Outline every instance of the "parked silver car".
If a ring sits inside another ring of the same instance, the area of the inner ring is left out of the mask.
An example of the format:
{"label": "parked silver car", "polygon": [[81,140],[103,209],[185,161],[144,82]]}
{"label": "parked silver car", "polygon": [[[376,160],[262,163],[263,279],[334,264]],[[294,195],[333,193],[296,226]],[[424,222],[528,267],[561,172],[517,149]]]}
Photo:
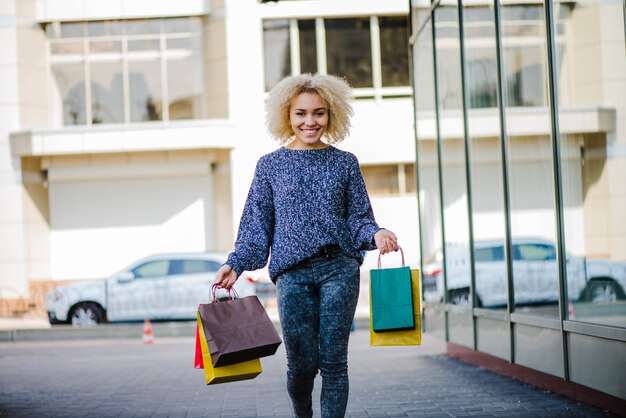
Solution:
{"label": "parked silver car", "polygon": [[[558,273],[556,259],[556,249],[553,243],[544,239],[530,238],[526,239],[514,239],[512,245],[515,304],[530,304],[553,303],[558,301]],[[626,263],[601,259],[591,259],[571,256],[567,256],[566,263],[567,268],[568,296],[572,301],[609,302],[625,298],[626,280]],[[507,305],[506,268],[504,253],[504,243],[500,241],[477,241],[475,245],[475,266],[476,290],[478,306],[491,307]],[[461,248],[447,248],[447,255],[450,261],[447,265],[448,301],[453,304],[469,304],[470,275],[468,251]],[[442,262],[432,262],[424,265],[423,284],[424,299],[428,301],[442,301],[444,293],[442,266]]]}
{"label": "parked silver car", "polygon": [[[49,292],[46,298],[46,306],[50,323],[69,323],[77,325],[87,325],[105,322],[156,320],[170,320],[195,319],[197,307],[201,303],[210,303],[213,299],[211,288],[217,271],[226,259],[227,253],[186,253],[153,255],[139,260],[104,280],[85,281],[59,287]],[[255,285],[247,280],[238,280],[234,287],[241,297],[255,294]],[[224,289],[218,289],[217,299],[229,296]]]}

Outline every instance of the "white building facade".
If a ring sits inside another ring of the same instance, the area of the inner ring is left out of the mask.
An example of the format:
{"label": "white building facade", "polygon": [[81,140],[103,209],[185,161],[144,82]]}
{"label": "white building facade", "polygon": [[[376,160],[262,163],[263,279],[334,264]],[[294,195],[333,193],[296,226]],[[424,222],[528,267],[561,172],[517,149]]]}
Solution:
{"label": "white building facade", "polygon": [[418,264],[418,234],[414,166],[415,152],[408,51],[407,1],[348,1],[336,2],[303,1],[264,5],[252,0],[187,0],[182,2],[126,0],[105,3],[91,0],[22,1],[2,0],[0,9],[3,53],[1,62],[0,189],[0,298],[42,302],[42,292],[60,282],[104,277],[140,257],[153,253],[176,251],[230,250],[257,159],[279,145],[268,136],[264,124],[264,100],[267,90],[284,75],[305,72],[326,72],[345,76],[355,88],[355,113],[350,136],[341,146],[359,157],[379,224],[397,232],[409,263]]}

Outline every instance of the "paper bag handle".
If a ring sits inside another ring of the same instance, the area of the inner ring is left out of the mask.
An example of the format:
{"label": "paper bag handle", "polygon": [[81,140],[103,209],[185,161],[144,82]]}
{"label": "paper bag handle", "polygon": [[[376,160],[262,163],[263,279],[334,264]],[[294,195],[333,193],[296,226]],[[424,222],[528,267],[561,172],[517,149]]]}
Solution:
{"label": "paper bag handle", "polygon": [[[228,295],[228,300],[233,300],[239,298],[239,296],[235,288],[231,287],[232,288],[227,289]],[[213,296],[212,303],[219,302],[219,301],[217,297],[217,291],[218,287],[216,283],[211,286],[211,291]]]}
{"label": "paper bag handle", "polygon": [[[406,266],[405,265],[405,261],[403,251],[401,247],[399,245],[398,247],[401,253],[402,259],[402,267]],[[381,259],[382,254],[383,253],[379,252],[378,261],[378,269],[380,269],[382,268]]]}

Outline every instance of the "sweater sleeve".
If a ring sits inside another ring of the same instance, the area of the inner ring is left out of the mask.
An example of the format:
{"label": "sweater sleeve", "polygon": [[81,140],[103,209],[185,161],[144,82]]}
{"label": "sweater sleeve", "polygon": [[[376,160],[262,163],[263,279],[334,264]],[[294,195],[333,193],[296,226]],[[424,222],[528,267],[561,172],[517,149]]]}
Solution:
{"label": "sweater sleeve", "polygon": [[373,239],[374,235],[380,228],[376,222],[363,178],[356,157],[354,157],[350,169],[346,203],[347,209],[347,220],[351,235],[352,241],[357,250],[374,250],[376,247]]}
{"label": "sweater sleeve", "polygon": [[264,267],[267,263],[272,242],[274,227],[274,215],[273,194],[267,170],[261,159],[257,164],[253,180],[249,191],[240,222],[237,238],[234,251],[229,254],[226,264],[231,266],[238,276],[245,270],[254,270]]}

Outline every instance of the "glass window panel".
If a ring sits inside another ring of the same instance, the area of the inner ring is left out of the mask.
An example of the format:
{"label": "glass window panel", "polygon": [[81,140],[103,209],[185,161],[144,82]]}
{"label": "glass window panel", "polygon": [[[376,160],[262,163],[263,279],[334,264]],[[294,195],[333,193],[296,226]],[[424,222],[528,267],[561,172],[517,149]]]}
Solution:
{"label": "glass window panel", "polygon": [[115,61],[111,62],[93,62],[90,64],[91,88],[91,98],[92,120],[92,124],[109,123],[120,123],[124,122],[124,105],[123,84],[122,65],[121,61]]}
{"label": "glass window panel", "polygon": [[368,192],[372,195],[380,195],[399,194],[398,174],[398,165],[373,165],[371,166],[363,166],[362,169],[363,176]]}
{"label": "glass window panel", "polygon": [[[467,65],[467,75],[466,77],[469,95],[469,101],[468,106],[473,109],[480,108],[493,108],[497,107],[497,69],[494,48],[473,48],[469,47],[466,49]],[[467,39],[470,38],[466,32]],[[495,41],[493,46],[495,47]]]}
{"label": "glass window panel", "polygon": [[327,62],[327,73],[345,77],[354,88],[373,86],[372,69],[370,27],[370,18],[348,18],[346,19],[325,19]]}
{"label": "glass window panel", "polygon": [[126,33],[129,35],[159,34],[161,33],[162,19],[136,19],[132,20],[126,20]]}
{"label": "glass window panel", "polygon": [[141,39],[139,40],[128,40],[128,52],[141,51],[160,51],[160,39]]}
{"label": "glass window panel", "polygon": [[495,46],[494,13],[490,7],[465,7],[465,36],[467,64],[466,81],[469,95],[468,104],[469,108],[495,108],[497,104],[497,72]]}
{"label": "glass window panel", "polygon": [[417,93],[415,97],[416,109],[417,152],[419,181],[419,189],[418,194],[420,213],[420,242],[423,266],[422,281],[423,295],[427,309],[432,305],[439,305],[443,300],[444,290],[443,286],[442,263],[441,249],[443,244],[439,181],[438,162],[438,154],[436,142],[435,119],[435,106],[432,32],[431,24],[429,21],[419,34],[415,43],[413,56],[414,62],[414,82]]}
{"label": "glass window panel", "polygon": [[60,22],[52,22],[45,25],[46,34],[49,39],[55,39],[60,37],[61,35],[61,26]]}
{"label": "glass window panel", "polygon": [[60,28],[60,36],[63,38],[83,38],[85,35],[85,22],[67,22],[65,23],[61,23]]}
{"label": "glass window panel", "polygon": [[84,43],[81,39],[81,41],[50,41],[50,50],[51,54],[56,55],[84,55]]}
{"label": "glass window panel", "polygon": [[300,60],[301,73],[317,73],[317,58],[316,37],[315,20],[298,20],[299,38]]}
{"label": "glass window panel", "polygon": [[104,53],[122,53],[122,41],[90,41],[89,44],[89,52],[93,54]]}
{"label": "glass window panel", "polygon": [[[467,187],[463,138],[442,130],[441,146],[442,150],[441,159],[442,166],[444,239],[445,245],[445,268],[448,287],[448,301],[453,304],[462,305],[469,305],[470,297],[469,217],[467,211]],[[456,7],[441,7],[435,10],[436,43],[437,57],[443,57],[437,64],[439,103],[442,127],[447,124],[446,119],[458,118],[461,114],[454,109],[460,109],[462,105],[461,100],[460,46],[458,22],[458,12]],[[450,339],[455,340],[452,333]]]}
{"label": "glass window panel", "polygon": [[467,60],[466,73],[469,94],[468,129],[470,144],[470,164],[472,195],[472,215],[474,242],[475,280],[477,306],[493,309],[505,309],[508,301],[507,268],[504,251],[505,229],[504,202],[504,186],[502,172],[501,145],[499,137],[488,136],[484,133],[488,124],[499,126],[500,122],[497,99],[497,83],[494,11],[492,6],[465,7],[464,14],[467,24],[481,27],[480,31],[466,31],[465,35]]}
{"label": "glass window panel", "polygon": [[[612,131],[606,132],[596,129],[586,132],[577,132],[573,116],[577,109],[609,108],[614,110],[616,121],[624,120],[626,105],[623,100],[626,83],[621,69],[626,68],[626,58],[623,41],[614,43],[607,42],[598,37],[589,37],[586,33],[600,30],[599,25],[618,29],[623,22],[619,4],[603,3],[599,0],[583,0],[574,7],[566,4],[555,4],[555,24],[569,31],[556,39],[559,109],[560,145],[560,157],[564,219],[565,248],[567,255],[567,295],[571,303],[568,315],[570,320],[613,326],[626,327],[626,242],[623,238],[626,225],[624,213],[624,186],[626,154],[612,151],[626,146],[625,124],[617,123]],[[601,22],[591,18],[590,11],[601,10],[606,19]]]}
{"label": "glass window panel", "polygon": [[410,85],[409,71],[408,46],[408,23],[406,17],[379,17],[380,41],[381,54],[382,82],[383,87],[407,86]]}
{"label": "glass window panel", "polygon": [[507,46],[504,50],[504,56],[506,72],[506,78],[507,94],[510,106],[531,107],[538,107],[547,106],[547,102],[545,45],[537,46]]}
{"label": "glass window panel", "polygon": [[159,59],[147,61],[130,61],[128,64],[129,78],[129,93],[130,117],[132,122],[162,120],[161,66]]}
{"label": "glass window panel", "polygon": [[123,31],[123,23],[120,21],[94,21],[87,24],[88,32],[88,36],[91,37],[116,36],[122,35]]}
{"label": "glass window panel", "polygon": [[166,48],[169,50],[200,50],[200,45],[201,39],[197,36],[188,36],[190,37],[175,38],[166,40]]}
{"label": "glass window panel", "polygon": [[508,23],[502,26],[502,35],[506,37],[512,37],[512,39],[516,39],[532,37],[543,37],[545,33],[544,26],[544,18],[543,5],[530,5],[508,4],[506,1],[503,6],[501,13],[502,20]]}
{"label": "glass window panel", "polygon": [[85,87],[84,64],[81,61],[80,63],[70,63],[66,64],[56,63],[52,65],[53,83],[53,97],[58,98],[62,112],[62,121],[64,126],[73,125],[82,125],[86,123],[86,111],[85,102],[86,98]]}
{"label": "glass window panel", "polygon": [[201,18],[193,17],[184,17],[180,18],[171,18],[165,19],[165,33],[200,33],[202,26],[202,22]]}
{"label": "glass window panel", "polygon": [[459,45],[458,13],[455,7],[439,7],[436,11],[436,23],[437,69],[439,99],[439,107],[443,110],[458,110],[462,109],[462,96],[460,70],[461,67]]}
{"label": "glass window panel", "polygon": [[203,78],[203,67],[202,60],[199,54],[195,54],[187,56],[167,59],[167,78],[169,118],[170,120],[187,119],[196,119],[202,117],[202,100],[204,87]]}
{"label": "glass window panel", "polygon": [[264,59],[265,81],[265,89],[270,90],[282,79],[291,74],[290,34],[289,31],[289,20],[285,19],[278,19],[276,20],[264,20],[263,25]]}
{"label": "glass window panel", "polygon": [[512,243],[514,247],[513,260],[513,280],[515,311],[554,318],[558,318],[558,273],[556,260],[548,258],[540,259],[525,256],[518,250],[529,247],[554,247],[556,234],[553,169],[551,140],[548,127],[544,134],[528,135],[521,130],[520,123],[523,113],[514,107],[525,106],[534,106],[532,123],[526,120],[525,124],[549,126],[549,111],[545,108],[547,87],[546,68],[545,25],[541,24],[544,14],[543,5],[524,5],[504,3],[502,9],[502,30],[507,34],[503,41],[503,62],[507,85],[505,109],[509,157],[508,168]]}

